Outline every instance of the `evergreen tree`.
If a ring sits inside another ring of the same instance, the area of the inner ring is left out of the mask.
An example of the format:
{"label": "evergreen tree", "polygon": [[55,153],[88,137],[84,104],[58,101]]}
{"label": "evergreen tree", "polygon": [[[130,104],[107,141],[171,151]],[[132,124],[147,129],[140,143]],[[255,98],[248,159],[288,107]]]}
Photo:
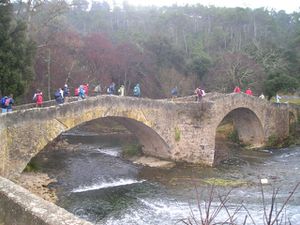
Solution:
{"label": "evergreen tree", "polygon": [[20,21],[15,21],[13,14],[12,6],[9,0],[0,0],[0,95],[7,95],[11,93],[15,96],[19,96],[23,94],[25,90],[33,76],[33,69],[32,65],[34,53],[34,43],[26,39],[26,28],[25,24]]}

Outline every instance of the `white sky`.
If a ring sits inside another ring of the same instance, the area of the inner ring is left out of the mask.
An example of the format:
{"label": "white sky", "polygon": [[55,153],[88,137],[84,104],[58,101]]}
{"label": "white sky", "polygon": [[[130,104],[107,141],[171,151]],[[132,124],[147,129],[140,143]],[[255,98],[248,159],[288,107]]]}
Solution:
{"label": "white sky", "polygon": [[[242,8],[248,7],[253,9],[262,7],[266,8],[270,10],[273,9],[277,11],[281,10],[285,10],[287,13],[291,13],[295,11],[300,13],[300,0],[184,0],[130,0],[126,0],[129,4],[137,6],[147,6],[151,5],[162,6],[166,5],[168,6],[174,4],[180,5],[191,4],[195,4],[199,3],[207,6],[212,5],[220,7],[244,7]],[[122,5],[123,0],[106,0],[110,3],[114,2],[118,5]]]}

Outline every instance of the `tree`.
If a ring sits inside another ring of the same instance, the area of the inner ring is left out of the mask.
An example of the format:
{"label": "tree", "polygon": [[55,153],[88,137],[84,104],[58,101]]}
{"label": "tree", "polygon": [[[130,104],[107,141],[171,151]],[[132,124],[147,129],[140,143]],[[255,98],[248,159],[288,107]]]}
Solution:
{"label": "tree", "polygon": [[117,66],[118,59],[116,53],[115,55],[115,50],[111,42],[105,35],[98,33],[93,33],[88,36],[83,38],[83,46],[81,49],[81,64],[87,68],[88,72],[87,76],[85,78],[84,82],[90,82],[94,81],[108,84],[111,80],[113,73]]}
{"label": "tree", "polygon": [[68,31],[63,32],[57,32],[53,33],[53,37],[47,42],[47,44],[39,48],[38,47],[35,66],[36,74],[37,72],[36,78],[32,85],[35,90],[37,88],[45,90],[47,86],[47,96],[50,100],[55,90],[59,87],[62,87],[65,83],[78,86],[83,79],[83,75],[79,78],[78,74],[81,72],[78,65],[79,57],[79,50],[82,44],[80,36],[76,32]]}
{"label": "tree", "polygon": [[7,95],[11,93],[17,97],[23,94],[26,88],[29,84],[33,77],[33,66],[32,68],[34,54],[35,50],[34,43],[26,38],[26,27],[23,22],[14,20],[13,16],[12,5],[6,0],[0,0],[0,95]]}
{"label": "tree", "polygon": [[287,75],[283,74],[280,74],[276,73],[278,74],[273,74],[269,76],[269,77],[264,83],[264,89],[265,93],[268,97],[268,99],[270,99],[274,96],[275,96],[277,92],[294,92],[299,86],[299,82],[297,79]]}
{"label": "tree", "polygon": [[209,89],[217,91],[231,92],[234,88],[237,85],[244,89],[249,87],[257,93],[261,92],[263,88],[262,86],[265,74],[263,68],[257,63],[247,55],[239,52],[229,52],[220,56],[214,67],[210,70],[205,79],[205,83],[208,88]]}

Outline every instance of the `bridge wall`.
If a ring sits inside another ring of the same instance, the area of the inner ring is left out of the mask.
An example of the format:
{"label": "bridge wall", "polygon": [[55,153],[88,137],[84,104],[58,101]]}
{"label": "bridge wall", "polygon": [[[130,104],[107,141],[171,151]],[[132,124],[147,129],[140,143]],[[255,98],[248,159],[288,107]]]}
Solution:
{"label": "bridge wall", "polygon": [[61,225],[69,224],[76,225],[92,225],[91,223],[82,220],[74,216],[74,215],[59,207],[34,195],[27,190],[4,178],[0,177],[0,224],[3,225]]}

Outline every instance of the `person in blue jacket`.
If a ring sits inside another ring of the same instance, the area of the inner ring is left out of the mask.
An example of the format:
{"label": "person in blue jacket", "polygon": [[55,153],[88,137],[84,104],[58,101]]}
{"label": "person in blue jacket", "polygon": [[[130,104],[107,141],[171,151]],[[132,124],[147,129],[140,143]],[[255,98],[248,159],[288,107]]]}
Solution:
{"label": "person in blue jacket", "polygon": [[136,97],[140,97],[141,95],[141,91],[139,83],[138,85],[137,83],[133,90],[133,95]]}

